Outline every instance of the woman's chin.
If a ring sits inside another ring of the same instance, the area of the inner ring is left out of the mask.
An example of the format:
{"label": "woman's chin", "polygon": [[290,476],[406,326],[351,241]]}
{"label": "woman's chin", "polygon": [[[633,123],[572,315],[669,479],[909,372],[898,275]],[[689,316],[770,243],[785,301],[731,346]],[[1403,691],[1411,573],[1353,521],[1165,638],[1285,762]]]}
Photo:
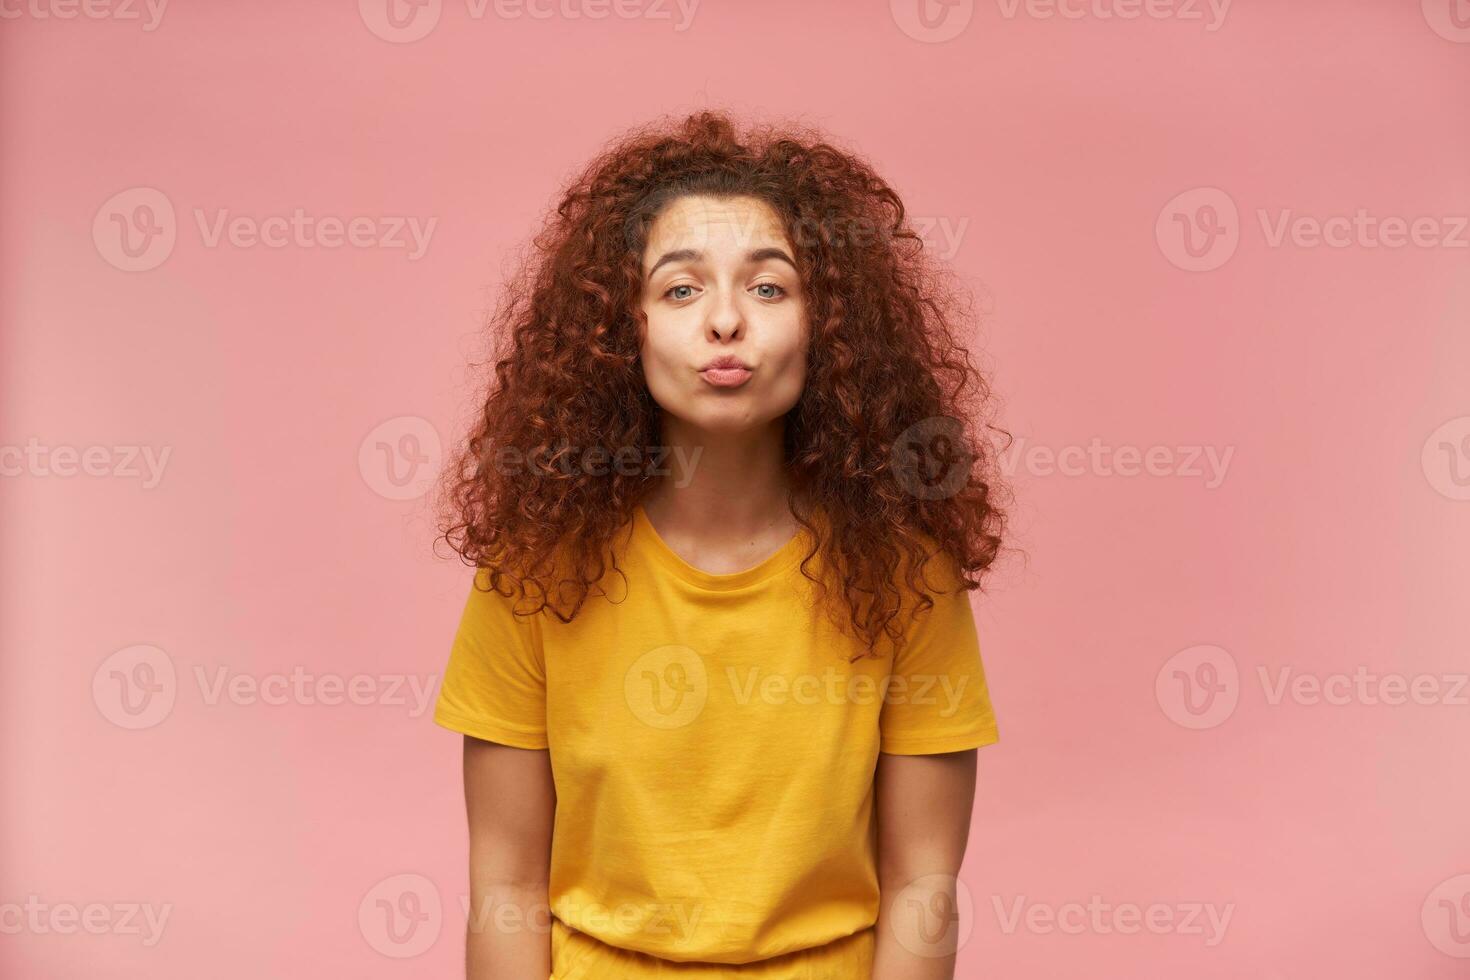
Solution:
{"label": "woman's chin", "polygon": [[683,420],[687,426],[706,435],[724,438],[733,438],[758,432],[770,426],[774,420],[752,412],[749,404],[739,405],[733,404],[689,413]]}

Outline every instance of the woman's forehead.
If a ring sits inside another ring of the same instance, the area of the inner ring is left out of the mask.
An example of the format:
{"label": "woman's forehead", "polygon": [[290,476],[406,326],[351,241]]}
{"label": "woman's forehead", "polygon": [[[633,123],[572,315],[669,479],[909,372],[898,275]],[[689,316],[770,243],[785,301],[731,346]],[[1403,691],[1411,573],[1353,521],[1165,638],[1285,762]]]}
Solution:
{"label": "woman's forehead", "polygon": [[645,256],[649,261],[672,249],[719,252],[744,252],[767,246],[789,246],[780,216],[766,202],[752,197],[720,198],[687,195],[672,202],[659,215],[651,228]]}

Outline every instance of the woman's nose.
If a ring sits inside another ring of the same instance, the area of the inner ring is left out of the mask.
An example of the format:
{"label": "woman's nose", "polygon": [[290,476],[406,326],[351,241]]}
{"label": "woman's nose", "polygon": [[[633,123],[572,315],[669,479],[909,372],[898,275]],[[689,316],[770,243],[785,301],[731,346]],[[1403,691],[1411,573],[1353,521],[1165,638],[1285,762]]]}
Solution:
{"label": "woman's nose", "polygon": [[743,316],[735,296],[729,291],[719,291],[712,299],[709,308],[707,327],[711,338],[722,341],[728,341],[737,337],[743,328]]}

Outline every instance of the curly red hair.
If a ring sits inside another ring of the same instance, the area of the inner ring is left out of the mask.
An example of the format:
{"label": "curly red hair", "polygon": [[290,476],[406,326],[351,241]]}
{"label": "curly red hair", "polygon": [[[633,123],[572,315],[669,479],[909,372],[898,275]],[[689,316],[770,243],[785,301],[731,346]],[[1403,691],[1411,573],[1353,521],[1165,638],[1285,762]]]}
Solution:
{"label": "curly red hair", "polygon": [[[862,158],[801,127],[751,126],[743,134],[724,112],[705,111],[633,130],[607,147],[569,184],[491,317],[494,369],[478,419],[446,474],[442,536],[467,564],[488,568],[493,589],[518,598],[518,613],[549,612],[569,622],[617,563],[613,539],[660,477],[651,458],[660,439],[660,409],[648,392],[640,365],[642,254],[649,226],[668,202],[685,195],[759,198],[775,210],[796,250],[810,329],[804,392],[784,421],[791,511],[815,542],[801,569],[831,599],[833,616],[874,656],[883,638],[899,639],[906,606],[912,612],[932,604],[921,570],[936,553],[949,557],[955,587],[974,590],[998,554],[1004,522],[995,452],[977,430],[990,426],[991,392],[954,331],[966,318],[965,293],[926,256],[899,197]],[[579,466],[576,456],[591,448],[627,462],[642,456],[642,465]],[[809,567],[817,554],[830,573],[815,577]]]}

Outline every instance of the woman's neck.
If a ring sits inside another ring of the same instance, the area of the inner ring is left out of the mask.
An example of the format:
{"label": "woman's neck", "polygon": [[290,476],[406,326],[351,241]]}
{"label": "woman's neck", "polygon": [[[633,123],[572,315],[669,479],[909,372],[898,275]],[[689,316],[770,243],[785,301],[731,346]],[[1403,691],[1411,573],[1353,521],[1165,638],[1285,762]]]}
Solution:
{"label": "woman's neck", "polygon": [[733,564],[773,551],[795,534],[797,525],[788,508],[788,481],[785,464],[783,423],[779,420],[761,429],[735,434],[705,432],[666,418],[662,438],[669,457],[682,460],[682,467],[670,469],[643,503],[645,512],[664,540],[677,549],[716,565]]}

